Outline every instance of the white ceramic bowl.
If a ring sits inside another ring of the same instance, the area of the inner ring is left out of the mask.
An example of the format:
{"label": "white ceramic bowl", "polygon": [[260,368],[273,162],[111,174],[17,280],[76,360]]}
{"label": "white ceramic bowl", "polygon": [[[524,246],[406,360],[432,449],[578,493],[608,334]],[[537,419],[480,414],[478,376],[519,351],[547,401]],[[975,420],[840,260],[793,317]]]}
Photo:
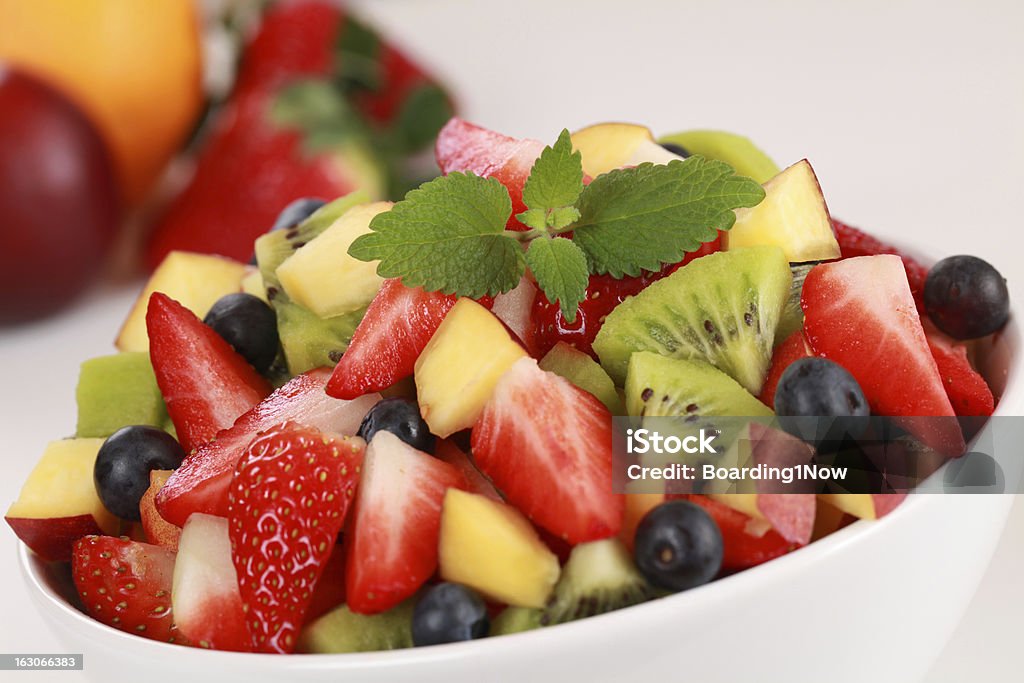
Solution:
{"label": "white ceramic bowl", "polygon": [[[213,680],[252,683],[286,681],[414,681],[418,683],[497,682],[617,682],[644,677],[660,681],[692,680],[701,682],[785,680],[789,682],[913,682],[924,676],[952,632],[973,595],[997,543],[1014,497],[1008,495],[914,495],[882,521],[858,522],[789,555],[694,590],[624,610],[552,628],[469,643],[370,654],[282,656],[224,653],[161,644],[126,634],[98,623],[71,606],[74,591],[67,568],[43,563],[21,546],[20,559],[28,590],[68,652],[84,652],[86,673],[95,681],[146,680],[151,683]],[[1024,415],[1024,374],[1019,323],[1012,319],[998,346],[989,352],[986,373],[996,386],[1006,384],[997,415]]]}

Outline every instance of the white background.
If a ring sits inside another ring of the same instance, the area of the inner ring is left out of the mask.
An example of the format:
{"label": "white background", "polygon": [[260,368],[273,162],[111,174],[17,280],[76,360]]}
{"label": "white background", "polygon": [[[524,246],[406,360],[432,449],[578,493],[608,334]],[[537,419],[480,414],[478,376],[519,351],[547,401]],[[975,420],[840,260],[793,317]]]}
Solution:
{"label": "white background", "polygon": [[[1024,153],[1024,4],[1010,1],[909,2],[866,0],[857,3],[621,0],[488,2],[463,0],[380,0],[352,2],[452,85],[465,117],[502,132],[552,141],[560,130],[603,120],[645,121],[657,134],[700,126],[746,133],[784,165],[806,156],[814,164],[834,216],[940,255],[967,251],[986,258],[1003,271],[1023,277],[1020,202]],[[74,386],[80,361],[107,352],[133,294],[128,289],[105,286],[64,316],[35,325],[0,331],[3,386],[0,395],[0,503],[10,502],[47,441],[74,430]],[[1024,602],[1024,506],[1018,503],[997,556],[974,602],[927,681],[1019,681],[1019,625]],[[0,626],[0,652],[61,652],[24,594],[16,565],[14,534],[0,528],[0,582],[5,596]],[[80,680],[79,674],[0,674],[1,680]]]}

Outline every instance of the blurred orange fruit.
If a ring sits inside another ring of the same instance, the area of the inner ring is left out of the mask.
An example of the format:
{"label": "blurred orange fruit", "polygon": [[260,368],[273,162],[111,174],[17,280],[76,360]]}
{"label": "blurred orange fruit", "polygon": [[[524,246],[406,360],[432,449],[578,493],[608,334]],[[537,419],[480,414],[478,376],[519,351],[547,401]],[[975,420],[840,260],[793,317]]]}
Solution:
{"label": "blurred orange fruit", "polygon": [[134,204],[146,194],[167,162],[185,140],[203,106],[199,20],[192,0],[0,0],[0,60],[6,59],[40,75],[61,88],[95,123],[110,147],[125,200]]}

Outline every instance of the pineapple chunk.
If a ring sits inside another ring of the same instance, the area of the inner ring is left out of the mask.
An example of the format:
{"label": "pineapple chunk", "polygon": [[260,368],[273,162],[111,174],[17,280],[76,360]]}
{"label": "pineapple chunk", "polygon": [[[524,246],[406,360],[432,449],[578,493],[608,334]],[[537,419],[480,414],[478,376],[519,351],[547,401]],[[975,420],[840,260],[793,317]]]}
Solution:
{"label": "pineapple chunk", "polygon": [[836,259],[840,257],[840,249],[834,235],[828,210],[816,176],[809,162],[805,159],[784,170],[763,185],[767,196],[756,207],[736,209],[736,223],[725,235],[726,249],[752,246],[775,245],[782,247],[790,263]]}
{"label": "pineapple chunk", "polygon": [[356,238],[371,231],[368,225],[376,215],[391,210],[392,202],[374,202],[349,209],[322,233],[296,251],[277,268],[276,275],[289,298],[323,318],[327,318],[351,312],[366,306],[372,301],[384,280],[376,272],[377,262],[364,262],[350,256],[347,251]]}
{"label": "pineapple chunk", "polygon": [[202,319],[214,303],[222,296],[240,291],[242,278],[246,275],[246,265],[220,256],[175,251],[168,254],[153,273],[125,321],[115,342],[116,347],[122,351],[148,351],[149,344],[145,318],[151,293],[159,291],[178,301]]}
{"label": "pineapple chunk", "polygon": [[439,546],[440,574],[446,580],[465,584],[495,601],[517,606],[542,608],[559,577],[560,570],[557,558],[540,539],[536,531],[521,513],[509,505],[475,494],[449,488],[443,503]]}
{"label": "pineapple chunk", "polygon": [[259,269],[255,267],[249,267],[246,274],[241,281],[240,285],[243,292],[257,297],[269,303],[266,293],[266,287]]}
{"label": "pineapple chunk", "polygon": [[642,125],[622,123],[604,123],[590,126],[573,133],[571,137],[574,150],[580,152],[584,172],[593,177],[624,166],[634,166],[644,162],[664,164],[681,158],[662,147],[656,142],[650,130]]}
{"label": "pineapple chunk", "polygon": [[472,426],[480,415],[498,380],[513,363],[528,355],[510,336],[500,321],[484,307],[470,299],[462,298],[453,306],[417,360],[414,375],[422,416],[434,434],[443,437]]}

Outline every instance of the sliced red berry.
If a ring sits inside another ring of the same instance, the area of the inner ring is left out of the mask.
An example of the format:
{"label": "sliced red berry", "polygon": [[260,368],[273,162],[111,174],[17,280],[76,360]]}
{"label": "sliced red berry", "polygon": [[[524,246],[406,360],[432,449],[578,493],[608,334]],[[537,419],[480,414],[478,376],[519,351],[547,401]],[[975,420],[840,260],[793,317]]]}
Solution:
{"label": "sliced red berry", "polygon": [[841,258],[847,258],[885,254],[898,255],[903,261],[907,276],[908,282],[918,310],[923,313],[923,288],[929,269],[916,260],[900,252],[897,248],[882,241],[858,229],[834,219],[832,223],[841,252]]}
{"label": "sliced red berry", "polygon": [[973,368],[968,357],[966,346],[941,332],[930,323],[925,322],[924,327],[930,350],[935,361],[944,387],[951,404],[957,415],[961,417],[990,417],[995,410],[995,402],[992,392],[984,378]]}
{"label": "sliced red berry", "polygon": [[761,535],[756,535],[748,531],[751,527],[751,517],[703,495],[689,495],[679,496],[669,495],[670,499],[678,497],[685,498],[699,505],[707,511],[717,524],[722,535],[724,550],[722,570],[726,572],[733,572],[749,568],[783,555],[799,547],[799,544],[789,542],[775,531],[770,529]]}
{"label": "sliced red berry", "polygon": [[451,439],[443,439],[438,441],[435,450],[435,457],[451,465],[461,472],[466,482],[466,490],[471,492],[476,493],[497,501],[503,501],[503,499],[492,483],[484,476],[472,461],[469,455],[464,452]]}
{"label": "sliced red berry", "polygon": [[321,574],[333,550],[358,481],[364,445],[361,439],[335,436],[287,422],[255,438],[239,462],[231,486],[228,510],[229,532],[242,602],[255,651],[286,653],[292,652]]}
{"label": "sliced red berry", "polygon": [[758,397],[760,401],[769,407],[774,409],[774,399],[776,388],[783,372],[792,363],[801,358],[813,355],[804,338],[804,333],[802,329],[796,331],[788,337],[774,350],[771,363],[764,383],[761,392]]}

